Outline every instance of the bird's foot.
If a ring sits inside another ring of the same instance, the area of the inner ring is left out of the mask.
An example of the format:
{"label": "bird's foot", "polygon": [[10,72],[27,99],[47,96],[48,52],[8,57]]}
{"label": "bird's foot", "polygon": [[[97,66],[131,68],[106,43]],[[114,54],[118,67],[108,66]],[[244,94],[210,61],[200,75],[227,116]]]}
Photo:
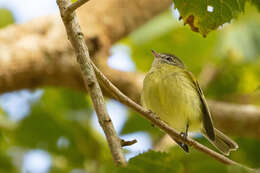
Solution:
{"label": "bird's foot", "polygon": [[152,110],[150,109],[148,109],[148,113],[153,114],[154,114]]}
{"label": "bird's foot", "polygon": [[188,136],[189,124],[188,122],[186,125],[186,128],[185,132],[181,132],[180,134],[182,138],[186,141]]}
{"label": "bird's foot", "polygon": [[157,118],[157,120],[161,118],[155,113],[151,110],[149,108],[148,113],[153,115],[156,120]]}
{"label": "bird's foot", "polygon": [[180,135],[186,142],[188,135],[186,132],[181,132]]}
{"label": "bird's foot", "polygon": [[[189,123],[187,123],[186,127],[186,131],[185,132],[181,132],[180,135],[186,142],[188,135]],[[177,143],[185,152],[189,153],[189,150],[188,145],[187,145],[183,142],[177,142]]]}
{"label": "bird's foot", "polygon": [[[184,142],[180,142],[178,143],[181,147],[181,149],[182,147],[184,151],[188,153],[189,153],[189,151],[188,144],[187,146]],[[185,132],[181,132],[180,134],[182,138],[186,141],[187,140],[188,134]]]}
{"label": "bird's foot", "polygon": [[189,150],[188,145],[184,144],[186,143],[180,142],[175,141],[185,152],[189,153]]}

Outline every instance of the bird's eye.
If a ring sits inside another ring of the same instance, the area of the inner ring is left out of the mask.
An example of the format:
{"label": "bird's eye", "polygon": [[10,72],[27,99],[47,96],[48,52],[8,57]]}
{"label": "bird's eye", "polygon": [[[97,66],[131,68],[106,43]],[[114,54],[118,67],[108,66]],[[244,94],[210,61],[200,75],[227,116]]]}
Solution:
{"label": "bird's eye", "polygon": [[173,59],[169,57],[167,57],[166,60],[170,62],[173,62]]}

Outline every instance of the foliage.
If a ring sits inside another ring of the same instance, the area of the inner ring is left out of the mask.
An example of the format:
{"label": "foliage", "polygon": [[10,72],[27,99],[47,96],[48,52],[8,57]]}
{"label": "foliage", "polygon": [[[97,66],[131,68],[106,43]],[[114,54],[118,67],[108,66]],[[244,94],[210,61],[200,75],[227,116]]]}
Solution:
{"label": "foliage", "polygon": [[[184,19],[184,24],[189,24],[191,28],[194,32],[198,32],[200,33],[205,37],[210,31],[215,30],[220,26],[224,24],[225,23],[229,23],[233,19],[237,17],[241,12],[244,12],[246,0],[231,0],[227,1],[217,0],[201,0],[197,1],[193,0],[173,0],[175,8],[177,8],[180,14],[180,19]],[[259,8],[260,2],[256,0],[251,0],[251,3],[255,5]]]}
{"label": "foliage", "polygon": [[[98,160],[104,163],[111,161],[111,156],[107,154],[109,151],[103,138],[95,131],[91,127],[90,123],[91,123],[90,119],[93,111],[90,105],[89,99],[85,97],[85,94],[66,89],[59,88],[61,89],[46,88],[44,94],[40,100],[33,104],[31,111],[26,117],[19,122],[17,126],[8,137],[9,143],[3,146],[11,149],[16,146],[18,146],[23,150],[39,149],[47,151],[53,155],[56,161],[52,168],[53,170],[57,169],[61,171],[65,171],[74,168],[82,168],[84,164],[95,162]],[[4,159],[6,161],[9,159]]]}
{"label": "foliage", "polygon": [[[128,166],[123,168],[119,168],[115,170],[115,173],[131,173],[146,173],[157,172],[166,173],[170,172],[179,173],[199,173],[203,172],[222,173],[240,173],[256,173],[260,171],[249,171],[243,168],[235,166],[227,166],[200,152],[191,149],[190,154],[187,154],[179,148],[173,147],[167,153],[157,152],[151,150],[147,152],[141,154],[131,159]],[[231,158],[235,160],[239,160],[243,163],[254,167],[259,166],[260,159],[256,153],[251,155],[246,153],[257,152],[260,141],[249,139],[236,139],[241,146],[239,151],[232,154]],[[197,139],[202,143],[210,147],[205,139]]]}
{"label": "foliage", "polygon": [[150,151],[147,152],[142,154],[141,154],[131,159],[130,158],[129,164],[127,167],[123,168],[119,168],[115,170],[115,173],[138,173],[143,172],[141,173],[150,172],[160,172],[164,173],[169,172],[179,172],[181,169],[181,164],[177,161],[173,159],[169,159],[169,154],[165,153]]}
{"label": "foliage", "polygon": [[[52,165],[49,172],[71,172],[77,170],[82,170],[92,173],[128,172],[135,173],[171,172],[178,173],[216,172],[231,173],[235,172],[248,173],[244,169],[226,166],[203,154],[192,149],[190,154],[186,154],[178,147],[174,146],[165,152],[157,152],[150,150],[131,158],[127,167],[115,168],[112,162],[110,151],[104,138],[92,125],[93,108],[88,97],[85,93],[63,88],[43,88],[43,96],[38,100],[30,103],[31,109],[23,119],[17,122],[8,123],[9,115],[1,110],[0,115],[0,172],[8,172],[12,173],[21,172],[21,165],[25,153],[36,148],[47,152],[52,157]],[[186,6],[178,0],[174,0],[176,6],[185,21],[190,15],[194,15],[194,26],[204,35],[226,22],[237,16],[241,12],[245,10],[245,14],[230,24],[204,38],[184,27],[173,18],[170,11],[165,12],[119,42],[131,48],[131,56],[138,72],[145,72],[149,70],[153,59],[150,50],[154,49],[160,52],[166,52],[175,54],[182,59],[191,71],[198,76],[204,66],[209,63],[213,64],[219,72],[205,90],[205,95],[209,98],[240,103],[260,104],[260,45],[260,16],[255,7],[245,6],[245,0],[225,1],[211,0],[209,4],[203,4],[203,0],[197,1],[194,7],[194,1],[188,1]],[[235,135],[234,139],[238,142],[240,147],[238,151],[231,154],[230,158],[251,167],[260,168],[259,139],[241,138]],[[127,119],[120,132],[121,135],[131,134],[141,131],[147,133],[151,137],[153,144],[157,143],[163,133],[132,110],[128,109]],[[215,6],[212,14],[206,15],[207,5]],[[197,138],[198,141],[214,149],[205,139]],[[259,0],[251,0],[252,4],[260,8]],[[0,10],[0,19],[4,16]],[[217,19],[221,13],[223,18]],[[202,3],[204,8],[198,8]],[[127,155],[132,151],[126,151]],[[220,12],[221,8],[225,11]],[[225,8],[220,6],[224,4]]]}

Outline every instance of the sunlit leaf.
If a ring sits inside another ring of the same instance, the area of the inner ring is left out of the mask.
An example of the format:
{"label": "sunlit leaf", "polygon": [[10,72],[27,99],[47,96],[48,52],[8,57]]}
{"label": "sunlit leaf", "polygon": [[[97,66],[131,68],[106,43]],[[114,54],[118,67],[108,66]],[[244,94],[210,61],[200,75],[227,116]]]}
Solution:
{"label": "sunlit leaf", "polygon": [[129,165],[126,167],[117,169],[115,172],[116,173],[149,173],[156,172],[165,173],[172,172],[177,173],[181,171],[181,166],[179,162],[178,161],[174,161],[169,159],[169,154],[151,151],[144,153],[137,156],[131,159],[130,158]]}
{"label": "sunlit leaf", "polygon": [[246,0],[230,0],[226,1],[220,0],[196,0],[198,1],[190,0],[173,0],[175,7],[176,8],[177,8],[180,13],[181,18],[184,20],[184,24],[189,24],[192,30],[200,33],[204,36],[205,36],[211,31],[217,29],[217,28],[225,23],[230,22],[232,19],[237,17],[240,13],[244,11],[245,4]]}

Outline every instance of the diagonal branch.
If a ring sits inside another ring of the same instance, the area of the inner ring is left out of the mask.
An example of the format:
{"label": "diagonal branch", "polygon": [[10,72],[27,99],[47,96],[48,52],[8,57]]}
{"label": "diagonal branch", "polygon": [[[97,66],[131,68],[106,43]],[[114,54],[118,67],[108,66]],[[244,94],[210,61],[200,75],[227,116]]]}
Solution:
{"label": "diagonal branch", "polygon": [[91,61],[87,47],[76,16],[75,11],[69,14],[65,14],[67,7],[71,5],[71,0],[56,0],[59,7],[61,16],[66,29],[68,38],[72,45],[75,50],[77,57],[77,61],[80,66],[81,71],[84,81],[86,87],[90,95],[96,112],[98,117],[99,122],[106,136],[113,158],[115,163],[121,165],[125,165],[126,161],[121,147],[121,143],[120,139],[117,135],[111,120],[106,109],[104,100],[101,89],[98,83],[96,78],[95,73],[91,64]]}
{"label": "diagonal branch", "polygon": [[102,84],[106,86],[104,87],[107,89],[111,92],[113,97],[122,103],[130,107],[139,113],[145,118],[151,121],[151,122],[162,130],[174,139],[178,141],[184,142],[186,144],[204,153],[221,162],[228,165],[234,165],[239,166],[245,168],[249,170],[253,170],[252,169],[242,165],[206,147],[201,144],[190,138],[184,139],[184,137],[179,134],[176,130],[171,127],[166,123],[160,119],[157,115],[145,109],[141,106],[133,101],[125,95],[110,82],[99,70],[95,65],[93,62],[92,65],[98,78],[102,81]]}

